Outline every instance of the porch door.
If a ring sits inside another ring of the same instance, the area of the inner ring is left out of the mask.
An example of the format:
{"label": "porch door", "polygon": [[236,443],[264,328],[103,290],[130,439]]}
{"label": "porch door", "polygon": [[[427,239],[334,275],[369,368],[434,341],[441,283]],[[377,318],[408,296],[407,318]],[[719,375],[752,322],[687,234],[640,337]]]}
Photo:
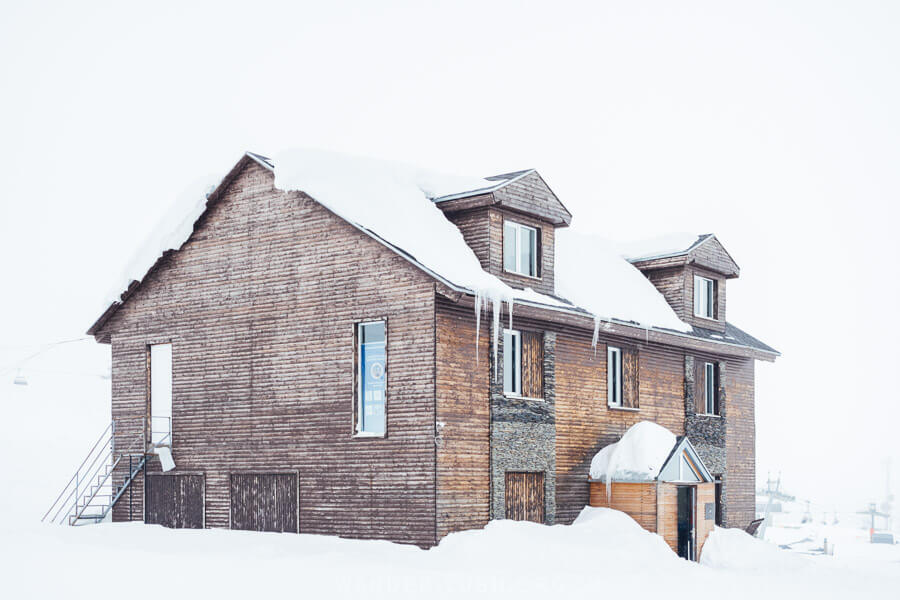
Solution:
{"label": "porch door", "polygon": [[696,538],[695,531],[696,524],[695,519],[696,488],[693,486],[677,486],[677,523],[678,545],[678,555],[688,560],[695,560],[695,542]]}
{"label": "porch door", "polygon": [[171,438],[172,396],[172,344],[155,344],[150,346],[149,367],[150,391],[149,397],[150,433],[150,439],[153,444],[162,444],[171,446]]}
{"label": "porch door", "polygon": [[507,472],[505,478],[505,518],[513,520],[524,520],[544,523],[545,519],[544,472]]}

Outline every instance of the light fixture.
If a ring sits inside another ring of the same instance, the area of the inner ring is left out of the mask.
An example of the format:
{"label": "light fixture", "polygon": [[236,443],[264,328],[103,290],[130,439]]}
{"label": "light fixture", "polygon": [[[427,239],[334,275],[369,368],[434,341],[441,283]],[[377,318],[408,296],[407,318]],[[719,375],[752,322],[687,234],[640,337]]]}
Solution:
{"label": "light fixture", "polygon": [[28,385],[28,381],[24,375],[22,375],[21,370],[19,370],[16,375],[13,382],[16,385],[24,385],[22,386]]}

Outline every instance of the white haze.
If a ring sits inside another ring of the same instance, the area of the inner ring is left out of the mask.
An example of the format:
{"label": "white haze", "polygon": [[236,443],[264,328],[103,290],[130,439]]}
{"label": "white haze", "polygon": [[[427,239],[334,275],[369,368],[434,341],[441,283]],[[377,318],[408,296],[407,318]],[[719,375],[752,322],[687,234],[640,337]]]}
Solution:
{"label": "white haze", "polygon": [[[128,259],[182,189],[249,150],[271,154],[292,146],[316,147],[400,161],[454,173],[486,175],[535,166],[571,211],[578,227],[621,242],[681,232],[715,232],[742,268],[741,278],[728,283],[728,319],[784,352],[783,359],[757,369],[758,473],[781,472],[789,491],[825,505],[853,509],[883,495],[883,457],[894,455],[895,481],[900,481],[899,404],[892,377],[900,358],[897,348],[898,242],[900,59],[900,6],[886,2],[656,2],[529,3],[427,3],[156,3],[140,9],[125,3],[17,3],[5,6],[0,24],[0,140],[0,267],[0,406],[34,397],[40,386],[12,389],[9,367],[32,350],[21,346],[77,337],[91,324]],[[38,358],[30,368],[51,371],[105,372],[109,349],[79,342]],[[96,403],[97,387],[76,376],[57,388],[74,403]],[[65,416],[53,409],[39,418]]]}

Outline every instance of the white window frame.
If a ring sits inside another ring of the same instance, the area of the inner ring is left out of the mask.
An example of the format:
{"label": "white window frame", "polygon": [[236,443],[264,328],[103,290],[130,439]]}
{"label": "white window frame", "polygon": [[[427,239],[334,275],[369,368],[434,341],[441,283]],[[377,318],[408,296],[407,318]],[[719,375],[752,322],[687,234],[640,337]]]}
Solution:
{"label": "white window frame", "polygon": [[698,317],[709,319],[715,319],[715,280],[710,278],[694,275],[694,315]]}
{"label": "white window frame", "polygon": [[[507,234],[507,226],[511,226],[515,232],[514,248],[515,260],[515,265],[514,270],[510,271],[506,266],[506,243],[503,244],[503,249],[504,255],[502,258],[504,271],[527,277],[539,279],[538,262],[538,243],[539,229],[509,220],[504,220],[504,241]],[[531,230],[534,234],[533,238],[534,244],[531,249],[531,269],[535,275],[528,274],[524,269],[522,263],[521,249],[522,245],[522,230]]]}
{"label": "white window frame", "polygon": [[622,352],[621,348],[612,346],[607,346],[607,396],[608,406],[613,407],[622,407],[622,392],[623,388],[622,375]]}
{"label": "white window frame", "polygon": [[704,362],[704,404],[705,414],[710,415],[717,415],[716,408],[716,396],[717,392],[716,387],[716,364],[711,362]]}
{"label": "white window frame", "polygon": [[[521,377],[522,363],[521,332],[518,330],[504,329],[504,345],[503,349],[504,363],[504,395],[520,397],[522,392]],[[507,345],[507,335],[512,340],[512,344],[515,354],[515,358],[511,363],[513,368],[511,374],[507,368],[508,359],[510,355]],[[511,382],[513,389],[508,389],[507,384],[507,376],[511,376]]]}
{"label": "white window frame", "polygon": [[[356,421],[354,429],[354,437],[385,437],[387,432],[387,350],[387,319],[382,319],[356,322],[356,349],[355,347],[357,366],[356,396],[357,400]],[[363,375],[362,334],[363,326],[382,324],[384,333],[385,365],[384,414],[383,428],[380,432],[363,430],[364,420],[365,401],[363,385],[364,379]]]}

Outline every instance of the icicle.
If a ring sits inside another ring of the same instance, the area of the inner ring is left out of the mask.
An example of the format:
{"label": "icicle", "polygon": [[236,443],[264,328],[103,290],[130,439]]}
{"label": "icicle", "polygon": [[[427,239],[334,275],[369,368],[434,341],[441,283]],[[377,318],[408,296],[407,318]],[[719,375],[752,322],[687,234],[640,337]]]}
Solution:
{"label": "icicle", "polygon": [[596,357],[597,346],[599,335],[600,321],[600,317],[594,316],[594,323],[592,343],[592,347],[594,351],[594,356]]}
{"label": "icicle", "polygon": [[513,328],[513,307],[514,301],[512,297],[511,296],[508,300],[509,323],[509,329],[512,330]]}
{"label": "icicle", "polygon": [[476,365],[479,365],[480,356],[479,351],[480,329],[480,324],[482,307],[484,295],[481,291],[475,293],[475,304],[476,326],[475,352],[476,354]]}
{"label": "icicle", "polygon": [[493,308],[493,346],[494,368],[494,380],[497,381],[498,373],[498,352],[499,338],[500,316],[502,305],[502,300],[498,297],[492,298]]}

